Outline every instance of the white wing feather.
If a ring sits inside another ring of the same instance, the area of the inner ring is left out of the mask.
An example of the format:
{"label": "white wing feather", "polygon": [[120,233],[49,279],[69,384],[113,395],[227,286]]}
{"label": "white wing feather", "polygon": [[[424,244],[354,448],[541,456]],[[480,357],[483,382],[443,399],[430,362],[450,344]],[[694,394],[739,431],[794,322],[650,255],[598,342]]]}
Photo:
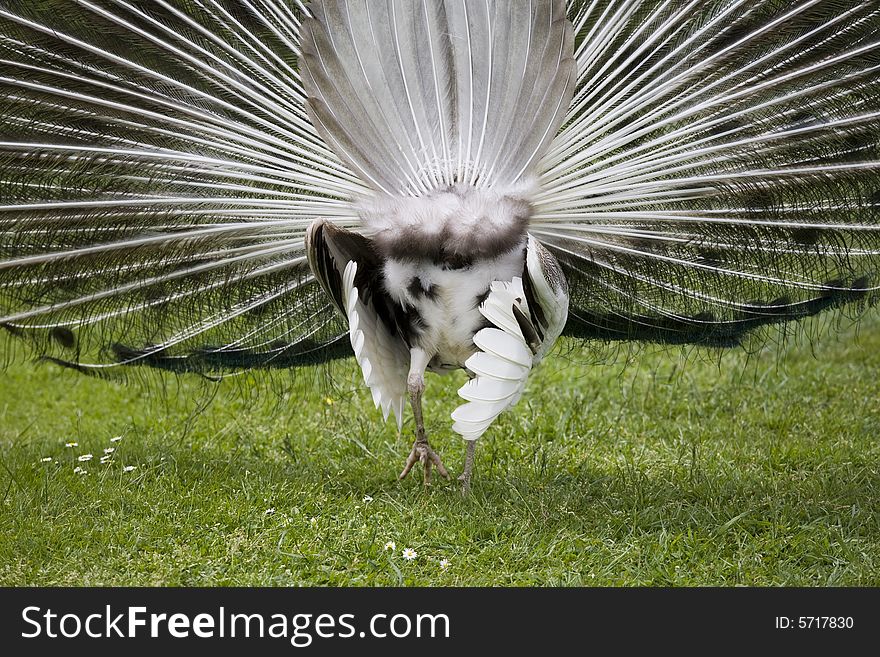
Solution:
{"label": "white wing feather", "polygon": [[402,343],[390,335],[373,310],[360,301],[358,289],[354,284],[358,265],[353,261],[349,261],[344,271],[342,287],[351,343],[357,362],[361,368],[365,383],[370,389],[375,406],[382,409],[384,420],[388,418],[389,412],[393,410],[397,420],[398,430],[402,427],[403,413],[407,390],[406,383],[409,361],[409,353]]}
{"label": "white wing feather", "polygon": [[568,308],[568,296],[565,283],[552,256],[537,240],[529,236],[526,260],[526,272],[535,303],[540,307],[543,322],[540,327],[543,338],[534,353],[527,342],[513,310],[515,305],[527,318],[532,318],[521,278],[515,278],[509,283],[497,281],[492,283],[489,294],[479,310],[494,326],[478,331],[473,340],[478,349],[466,362],[466,367],[476,376],[459,389],[459,394],[467,403],[460,406],[452,413],[453,429],[467,440],[475,440],[483,434],[499,414],[517,403],[523,392],[528,375],[546,354],[561,334],[567,318]]}
{"label": "white wing feather", "polygon": [[476,375],[459,390],[459,395],[468,402],[460,406],[452,413],[453,429],[467,440],[476,440],[481,436],[499,414],[516,403],[521,396],[534,361],[532,354],[513,313],[513,308],[516,304],[528,317],[528,311],[521,279],[516,277],[510,283],[497,281],[492,283],[489,295],[480,308],[480,312],[498,328],[482,328],[473,339],[479,350],[466,361],[465,366]]}
{"label": "white wing feather", "polygon": [[[536,364],[544,357],[562,333],[568,317],[569,297],[565,280],[552,255],[533,237],[529,235],[527,248],[526,269],[534,294],[536,303],[540,306],[543,313],[545,325],[541,327],[543,331],[543,339],[535,357]],[[556,269],[557,274],[553,275],[550,270]]]}

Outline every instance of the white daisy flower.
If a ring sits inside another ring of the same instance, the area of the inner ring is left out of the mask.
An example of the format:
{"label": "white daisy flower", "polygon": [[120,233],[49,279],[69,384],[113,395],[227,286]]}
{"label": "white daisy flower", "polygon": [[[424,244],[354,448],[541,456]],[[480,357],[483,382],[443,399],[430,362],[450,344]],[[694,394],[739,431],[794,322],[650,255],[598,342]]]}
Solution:
{"label": "white daisy flower", "polygon": [[130,472],[136,469],[136,466],[133,465],[123,466],[123,472]]}
{"label": "white daisy flower", "polygon": [[365,495],[363,498],[363,503],[368,504],[373,501],[373,497],[369,495]]}
{"label": "white daisy flower", "polygon": [[105,455],[100,458],[100,463],[104,464],[109,462],[112,458],[113,457],[109,455]]}
{"label": "white daisy flower", "polygon": [[123,437],[121,436],[116,436],[112,438],[110,438],[110,442],[115,443],[121,441]]}
{"label": "white daisy flower", "polygon": [[445,558],[439,562],[439,564],[440,568],[444,570],[448,568],[450,564],[449,560]]}
{"label": "white daisy flower", "polygon": [[77,457],[77,460],[81,462],[89,461],[93,458],[93,454],[84,454]]}
{"label": "white daisy flower", "polygon": [[88,474],[87,471],[83,468],[78,466],[74,468],[73,472],[76,474],[80,475],[84,475]]}
{"label": "white daisy flower", "polygon": [[74,441],[69,442],[65,443],[65,447],[71,448],[80,446],[79,445],[79,443]]}
{"label": "white daisy flower", "polygon": [[318,523],[318,519],[315,517],[311,517],[309,522],[312,526],[316,526]]}
{"label": "white daisy flower", "polygon": [[396,550],[396,545],[394,541],[389,541],[385,543],[384,548],[387,551],[392,551],[392,552]]}
{"label": "white daisy flower", "polygon": [[275,512],[275,508],[269,508],[265,510],[264,514],[268,516],[269,515],[273,515]]}
{"label": "white daisy flower", "polygon": [[108,447],[103,450],[105,454],[112,454],[115,450],[116,449],[112,447]]}
{"label": "white daisy flower", "polygon": [[410,548],[404,548],[402,554],[403,558],[409,561],[415,560],[417,557],[417,553],[414,549]]}
{"label": "white daisy flower", "polygon": [[41,462],[49,462],[53,460],[53,457],[49,456],[41,458]]}

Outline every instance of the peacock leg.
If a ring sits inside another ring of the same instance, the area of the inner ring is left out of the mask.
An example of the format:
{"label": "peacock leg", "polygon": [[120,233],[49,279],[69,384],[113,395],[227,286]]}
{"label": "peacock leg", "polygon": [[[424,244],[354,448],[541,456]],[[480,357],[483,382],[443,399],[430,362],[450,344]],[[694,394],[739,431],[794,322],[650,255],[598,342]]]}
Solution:
{"label": "peacock leg", "polygon": [[439,455],[430,447],[425,430],[421,402],[425,387],[424,374],[429,359],[424,351],[414,347],[411,354],[411,367],[407,381],[408,392],[416,426],[416,439],[399,479],[403,479],[410,471],[416,462],[422,462],[424,471],[424,483],[427,487],[431,482],[431,471],[432,465],[436,467],[441,476],[448,479],[449,475]]}
{"label": "peacock leg", "polygon": [[467,440],[466,455],[463,472],[459,477],[459,479],[462,483],[462,494],[467,496],[470,492],[470,482],[473,465],[476,440]]}

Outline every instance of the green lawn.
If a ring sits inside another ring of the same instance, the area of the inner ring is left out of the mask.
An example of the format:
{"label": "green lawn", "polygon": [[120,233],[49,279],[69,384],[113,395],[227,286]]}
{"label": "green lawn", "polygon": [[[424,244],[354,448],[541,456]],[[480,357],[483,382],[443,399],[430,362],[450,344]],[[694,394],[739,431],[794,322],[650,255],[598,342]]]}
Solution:
{"label": "green lawn", "polygon": [[[281,399],[256,382],[225,386],[203,413],[196,406],[214,386],[190,379],[147,388],[88,379],[55,367],[16,363],[0,376],[0,491],[0,585],[730,585],[880,585],[880,320],[872,319],[835,337],[747,356],[741,351],[714,358],[651,349],[628,363],[589,365],[592,354],[563,348],[532,377],[526,397],[478,443],[473,497],[463,500],[455,483],[442,483],[425,492],[418,478],[395,481],[411,445],[409,422],[402,438],[372,407],[353,367],[335,368],[332,387],[316,372],[305,373]],[[429,377],[426,412],[434,446],[457,474],[465,447],[449,428],[463,376]],[[108,464],[98,462],[106,447],[116,447]],[[419,554],[413,562],[402,557],[407,546]]]}

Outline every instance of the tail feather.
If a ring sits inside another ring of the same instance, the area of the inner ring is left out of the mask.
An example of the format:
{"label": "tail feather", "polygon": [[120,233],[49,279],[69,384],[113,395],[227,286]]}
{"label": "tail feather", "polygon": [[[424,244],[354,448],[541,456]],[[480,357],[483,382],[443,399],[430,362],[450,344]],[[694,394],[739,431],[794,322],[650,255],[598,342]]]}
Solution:
{"label": "tail feather", "polygon": [[[732,0],[720,3],[571,3],[568,10],[575,26],[579,84],[563,128],[542,163],[542,185],[530,231],[562,262],[571,292],[569,334],[587,338],[716,344],[738,344],[750,329],[813,315],[826,308],[863,307],[877,300],[880,241],[877,192],[880,187],[880,38],[880,7],[875,3],[785,2]],[[770,306],[753,303],[753,299],[785,299]]]}
{"label": "tail feather", "polygon": [[[342,226],[358,222],[346,199],[366,189],[322,141],[306,116],[297,60],[299,13],[278,2],[230,3],[37,3],[12,1],[0,7],[0,229],[0,321],[7,330],[31,343],[46,358],[93,372],[109,372],[125,362],[187,372],[297,364],[314,357],[335,357],[333,350],[267,346],[330,344],[345,331],[308,268],[304,245],[305,230],[315,216],[331,217]],[[122,359],[113,344],[133,345]]]}
{"label": "tail feather", "polygon": [[709,312],[688,317],[656,314],[629,315],[622,313],[601,314],[587,310],[571,311],[564,335],[592,341],[612,342],[621,341],[635,341],[675,345],[697,345],[721,348],[741,346],[752,333],[760,328],[808,318],[830,309],[852,304],[865,304],[873,301],[865,289],[866,280],[857,280],[848,289],[843,281],[830,281],[825,292],[806,300],[795,302],[780,298],[764,302],[753,300],[747,303],[729,319],[720,320]]}
{"label": "tail feather", "polygon": [[481,187],[508,186],[531,174],[559,128],[574,90],[573,34],[562,0],[539,0],[530,3],[474,2],[463,0],[422,0],[411,2],[317,0],[310,5],[313,17],[303,21],[303,81],[311,114],[326,142],[375,190],[389,196],[416,196],[460,183]]}

